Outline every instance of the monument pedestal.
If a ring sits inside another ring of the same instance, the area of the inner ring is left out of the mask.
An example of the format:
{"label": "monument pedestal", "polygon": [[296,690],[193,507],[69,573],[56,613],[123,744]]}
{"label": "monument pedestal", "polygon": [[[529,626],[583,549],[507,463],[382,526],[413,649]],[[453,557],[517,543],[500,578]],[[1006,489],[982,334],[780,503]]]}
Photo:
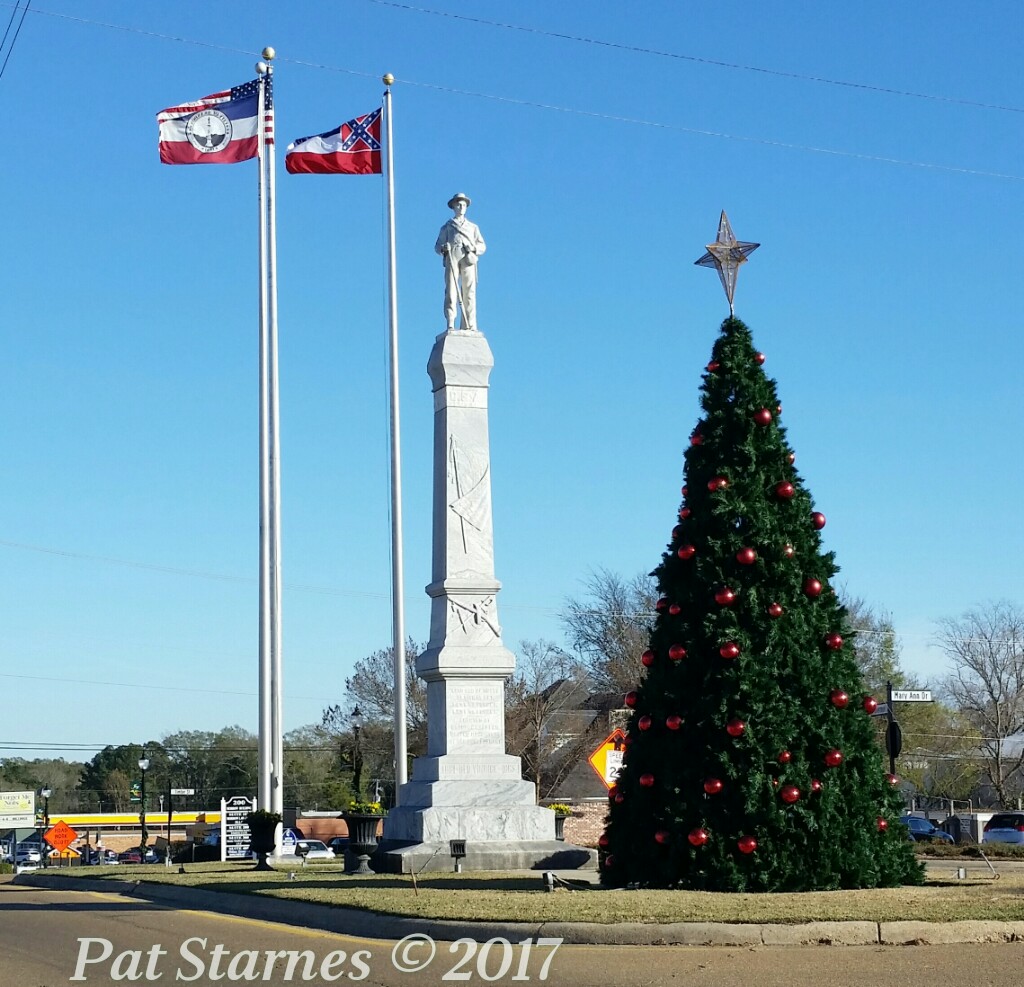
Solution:
{"label": "monument pedestal", "polygon": [[414,761],[411,780],[399,789],[397,806],[386,816],[381,849],[374,862],[378,871],[452,870],[450,840],[465,841],[464,869],[565,869],[596,864],[596,852],[555,840],[555,813],[537,805],[534,784],[522,779],[520,759],[505,752],[504,684],[515,668],[515,657],[503,646],[495,599],[501,586],[494,576],[487,406],[488,379],[494,361],[485,338],[479,331],[459,330],[438,335],[427,366],[434,392],[433,580],[426,590],[432,601],[430,642],[416,664],[417,673],[427,682],[427,755]]}

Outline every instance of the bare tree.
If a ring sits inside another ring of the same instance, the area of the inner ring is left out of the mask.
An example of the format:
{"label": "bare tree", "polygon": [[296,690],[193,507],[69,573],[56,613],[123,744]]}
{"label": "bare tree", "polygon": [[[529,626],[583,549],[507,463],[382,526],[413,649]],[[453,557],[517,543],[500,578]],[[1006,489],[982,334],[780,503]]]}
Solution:
{"label": "bare tree", "polygon": [[587,751],[589,730],[595,715],[584,706],[590,691],[590,681],[582,662],[550,642],[541,640],[534,642],[521,641],[515,672],[506,685],[506,745],[509,752],[522,758],[524,776],[536,783],[539,798],[547,798],[577,765]]}
{"label": "bare tree", "polygon": [[1022,786],[1021,772],[1024,767],[1024,612],[1014,604],[1005,601],[986,605],[967,612],[958,618],[947,618],[939,622],[938,644],[952,664],[953,673],[945,682],[945,692],[981,735],[979,746],[985,772],[1003,808],[1009,808]]}
{"label": "bare tree", "polygon": [[628,580],[603,568],[592,574],[586,585],[587,597],[568,599],[561,615],[561,621],[571,646],[579,653],[599,688],[610,691],[627,691],[635,685],[640,671],[640,656],[647,646],[654,618],[657,592],[652,576],[640,575]]}

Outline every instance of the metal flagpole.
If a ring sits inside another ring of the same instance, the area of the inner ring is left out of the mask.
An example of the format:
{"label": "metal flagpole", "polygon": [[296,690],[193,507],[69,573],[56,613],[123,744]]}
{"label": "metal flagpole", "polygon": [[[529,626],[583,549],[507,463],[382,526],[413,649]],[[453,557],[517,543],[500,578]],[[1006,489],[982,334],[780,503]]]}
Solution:
{"label": "metal flagpole", "polygon": [[256,66],[259,79],[258,106],[259,302],[259,672],[258,777],[258,807],[267,809],[270,805],[272,758],[271,741],[272,711],[271,649],[272,645],[271,622],[270,550],[269,379],[267,260],[266,200],[264,182],[266,149],[265,132],[262,123],[264,116],[266,65],[260,61]]}
{"label": "metal flagpole", "polygon": [[[276,274],[276,160],[274,150],[274,110],[272,98],[265,123],[266,142],[270,149],[266,159],[267,173],[268,292],[270,371],[270,487],[271,559],[270,563],[272,662],[271,678],[273,699],[271,713],[273,742],[270,811],[283,814],[283,720],[282,603],[280,426],[278,356],[278,317]],[[262,52],[269,64],[275,56],[274,48],[267,47]],[[273,66],[268,64],[266,73],[268,87],[272,86]],[[278,856],[281,841],[276,839]]]}
{"label": "metal flagpole", "polygon": [[394,78],[390,73],[382,77],[386,87],[383,99],[385,122],[389,275],[388,283],[390,336],[389,357],[390,375],[391,476],[392,536],[392,586],[393,608],[395,788],[394,804],[399,805],[399,788],[407,782],[406,696],[405,690],[406,668],[403,584],[402,510],[399,399],[396,260],[395,233],[393,147],[391,89]]}

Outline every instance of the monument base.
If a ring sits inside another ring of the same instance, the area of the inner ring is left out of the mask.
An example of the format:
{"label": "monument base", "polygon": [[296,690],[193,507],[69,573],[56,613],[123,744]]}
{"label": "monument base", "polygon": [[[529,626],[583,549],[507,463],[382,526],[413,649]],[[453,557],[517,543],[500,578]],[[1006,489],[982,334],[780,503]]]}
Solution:
{"label": "monument base", "polygon": [[[546,841],[493,841],[475,844],[467,839],[465,857],[460,860],[460,869],[464,871],[567,870],[597,869],[597,851],[555,840]],[[396,847],[385,839],[371,861],[372,869],[382,873],[417,874],[443,871],[450,872],[456,869],[449,842],[426,842]]]}

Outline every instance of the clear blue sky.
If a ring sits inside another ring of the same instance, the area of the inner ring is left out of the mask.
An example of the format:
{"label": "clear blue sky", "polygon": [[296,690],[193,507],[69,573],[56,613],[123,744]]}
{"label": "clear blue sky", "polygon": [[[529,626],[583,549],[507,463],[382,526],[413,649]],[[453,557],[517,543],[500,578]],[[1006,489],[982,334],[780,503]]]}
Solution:
{"label": "clear blue sky", "polygon": [[[479,318],[497,359],[491,387],[492,470],[499,605],[506,643],[562,636],[556,612],[598,566],[631,576],[657,564],[678,508],[683,449],[697,416],[699,377],[727,307],[715,273],[694,266],[725,207],[739,238],[763,243],[741,274],[736,302],[779,383],[784,421],[849,591],[894,616],[909,667],[934,684],[944,667],[930,641],[936,619],[995,598],[1021,599],[1021,231],[1023,187],[1018,5],[1002,1],[966,17],[960,6],[883,4],[495,3],[437,0],[428,11],[370,0],[229,3],[35,0],[0,81],[5,138],[0,147],[2,311],[0,541],[0,741],[97,745],[256,721],[257,404],[256,165],[169,168],[157,161],[157,111],[248,80],[261,47],[275,45],[278,146],[379,106],[382,72],[394,73],[407,616],[412,636],[427,637],[432,406],[425,363],[441,320],[442,269],[431,249],[451,194],[465,190],[490,248],[480,267]],[[376,177],[289,177],[280,168],[278,194],[287,728],[318,720],[324,704],[340,700],[353,661],[390,641],[383,183]],[[15,8],[0,0],[0,28]]]}

